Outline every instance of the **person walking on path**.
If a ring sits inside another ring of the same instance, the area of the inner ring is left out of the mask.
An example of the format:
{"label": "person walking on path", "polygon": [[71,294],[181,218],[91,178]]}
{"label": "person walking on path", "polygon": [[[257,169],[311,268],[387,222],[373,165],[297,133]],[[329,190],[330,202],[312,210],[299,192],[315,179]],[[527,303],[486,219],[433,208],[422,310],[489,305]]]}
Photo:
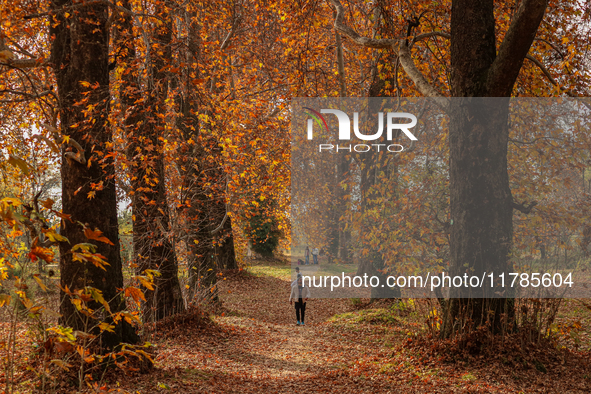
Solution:
{"label": "person walking on path", "polygon": [[318,256],[319,252],[318,248],[314,248],[312,252],[313,258],[313,262],[314,264],[318,264]]}
{"label": "person walking on path", "polygon": [[308,265],[309,263],[309,261],[310,251],[308,246],[306,246],[305,253],[305,265]]}
{"label": "person walking on path", "polygon": [[310,291],[308,287],[304,287],[303,282],[302,275],[298,274],[296,282],[292,284],[291,289],[290,300],[290,305],[295,301],[296,320],[297,319],[296,325],[305,325],[304,321],[305,317],[306,302],[309,297],[310,299]]}

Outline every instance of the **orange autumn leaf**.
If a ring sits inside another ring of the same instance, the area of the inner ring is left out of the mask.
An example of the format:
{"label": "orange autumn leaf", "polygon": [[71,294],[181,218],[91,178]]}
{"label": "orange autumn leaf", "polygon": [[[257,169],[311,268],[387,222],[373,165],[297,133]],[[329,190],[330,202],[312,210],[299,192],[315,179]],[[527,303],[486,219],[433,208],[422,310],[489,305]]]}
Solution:
{"label": "orange autumn leaf", "polygon": [[94,231],[89,228],[84,228],[84,233],[87,238],[91,240],[95,240],[106,243],[110,245],[114,245],[109,239],[104,236],[103,235],[102,231],[95,229]]}

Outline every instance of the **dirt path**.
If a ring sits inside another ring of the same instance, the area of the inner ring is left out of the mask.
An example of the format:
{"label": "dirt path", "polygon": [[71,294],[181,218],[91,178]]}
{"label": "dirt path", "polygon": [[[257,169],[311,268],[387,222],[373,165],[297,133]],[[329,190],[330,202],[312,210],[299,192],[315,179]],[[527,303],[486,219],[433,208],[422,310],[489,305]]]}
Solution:
{"label": "dirt path", "polygon": [[335,314],[350,310],[353,306],[349,300],[312,300],[307,303],[306,326],[296,326],[294,307],[288,303],[290,281],[267,276],[238,275],[225,281],[221,287],[224,309],[223,315],[216,317],[217,331],[213,333],[207,328],[192,327],[191,323],[184,323],[173,329],[158,344],[157,370],[150,377],[140,376],[127,382],[132,386],[139,384],[145,392],[210,393],[290,393],[305,392],[348,393],[398,393],[385,379],[366,379],[363,374],[350,373],[355,370],[354,364],[370,355],[374,357],[383,356],[379,350],[359,340],[360,333],[339,333],[325,321]]}

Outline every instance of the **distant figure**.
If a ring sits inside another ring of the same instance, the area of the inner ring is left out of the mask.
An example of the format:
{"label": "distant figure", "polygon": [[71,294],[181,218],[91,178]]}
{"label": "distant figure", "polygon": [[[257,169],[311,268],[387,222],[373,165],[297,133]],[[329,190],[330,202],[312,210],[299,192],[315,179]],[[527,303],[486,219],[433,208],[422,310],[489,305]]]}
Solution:
{"label": "distant figure", "polygon": [[312,252],[313,258],[313,262],[314,264],[318,264],[318,256],[319,252],[318,248],[314,248]]}
{"label": "distant figure", "polygon": [[[295,286],[293,285],[297,283],[297,277],[301,276],[299,267],[296,267],[295,269],[296,277],[296,278],[293,282],[292,280],[291,286]],[[300,259],[299,261],[301,261]]]}
{"label": "distant figure", "polygon": [[309,265],[309,261],[310,251],[308,246],[306,246],[305,253],[305,264],[308,265]]}
{"label": "distant figure", "polygon": [[295,301],[296,318],[297,320],[296,325],[305,325],[304,321],[305,317],[306,302],[310,295],[310,291],[308,287],[304,287],[301,273],[298,273],[295,283],[292,283],[291,289],[290,300],[290,305]]}

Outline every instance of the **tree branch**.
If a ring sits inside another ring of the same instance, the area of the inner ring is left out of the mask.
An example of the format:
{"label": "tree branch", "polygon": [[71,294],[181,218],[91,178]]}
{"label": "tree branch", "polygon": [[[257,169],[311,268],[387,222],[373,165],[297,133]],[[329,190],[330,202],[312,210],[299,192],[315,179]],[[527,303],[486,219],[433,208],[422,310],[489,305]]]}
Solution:
{"label": "tree branch", "polygon": [[568,89],[561,87],[558,83],[552,76],[545,66],[538,60],[532,56],[528,54],[525,58],[529,60],[537,66],[542,72],[551,84],[559,88],[559,89],[570,97],[577,99],[580,102],[591,111],[591,105],[584,100],[580,100],[583,98],[578,96],[575,93]]}
{"label": "tree branch", "polygon": [[360,36],[356,31],[344,24],[344,8],[339,0],[330,0],[336,10],[336,13],[334,25],[336,30],[349,38],[359,45],[372,48],[395,48],[400,38],[394,39],[377,39]]}
{"label": "tree branch", "polygon": [[409,48],[404,40],[400,40],[399,58],[400,62],[404,69],[421,93],[426,97],[433,98],[435,103],[443,110],[445,111],[449,105],[449,101],[429,83],[420,71],[418,70],[411,57]]}
{"label": "tree branch", "polygon": [[229,44],[231,39],[234,35],[236,31],[238,25],[241,19],[241,17],[239,16],[233,20],[232,26],[230,30],[222,43],[220,47],[220,50],[225,50]]}
{"label": "tree branch", "polygon": [[[400,62],[404,69],[418,89],[424,96],[433,98],[435,103],[445,111],[449,103],[426,79],[414,64],[410,54],[410,49],[404,38],[392,39],[375,39],[361,36],[351,28],[344,24],[344,8],[339,0],[329,0],[336,8],[335,24],[334,25],[337,31],[347,36],[359,45],[372,48],[389,48],[396,49],[396,43],[399,47],[398,55]],[[412,42],[433,36],[449,37],[448,33],[438,32],[433,32],[420,35]]]}
{"label": "tree branch", "polygon": [[445,38],[449,40],[452,36],[448,33],[439,31],[435,31],[431,32],[425,33],[419,35],[415,37],[409,45],[409,48],[412,48],[413,44],[417,42],[428,38],[437,36]]}
{"label": "tree branch", "polygon": [[529,60],[537,66],[543,73],[551,84],[555,86],[559,86],[559,85],[542,63],[531,55],[527,54],[525,58]]}
{"label": "tree branch", "polygon": [[494,97],[507,97],[511,95],[512,88],[522,66],[524,60],[532,44],[547,7],[547,0],[523,0],[520,5],[502,42],[499,48],[497,56],[489,70],[487,82],[488,91],[488,95]]}
{"label": "tree branch", "polygon": [[537,41],[541,41],[547,44],[557,52],[561,57],[564,61],[565,56],[563,54],[558,48],[556,45],[545,39],[536,37],[534,40]]}
{"label": "tree branch", "polygon": [[533,208],[534,207],[537,205],[537,202],[532,202],[527,206],[524,204],[519,204],[513,201],[513,209],[515,209],[525,214],[529,214]]}
{"label": "tree branch", "polygon": [[27,69],[47,66],[49,64],[46,59],[40,58],[38,59],[5,59],[4,61],[0,61],[0,66],[8,66],[21,69]]}
{"label": "tree branch", "polygon": [[339,77],[339,87],[341,97],[347,97],[344,62],[343,49],[341,37],[338,31],[335,32],[336,48],[336,53],[338,69]]}
{"label": "tree branch", "polygon": [[5,93],[16,95],[19,95],[25,97],[24,99],[10,100],[0,100],[0,102],[21,102],[26,101],[30,99],[40,98],[49,95],[53,95],[55,98],[55,95],[51,90],[47,90],[42,92],[36,93],[31,93],[7,89],[5,90],[0,90],[0,96],[1,96]]}
{"label": "tree branch", "polygon": [[77,150],[77,153],[71,152],[67,152],[63,155],[68,161],[71,166],[71,164],[70,160],[73,160],[85,166],[86,162],[84,150],[77,141],[70,137],[69,136],[68,144],[73,147]]}
{"label": "tree branch", "polygon": [[211,231],[210,232],[211,235],[214,235],[222,229],[227,219],[228,216],[227,209],[224,217],[222,221],[219,226],[215,229]]}
{"label": "tree branch", "polygon": [[[48,63],[43,59],[19,59],[15,58],[14,52],[6,45],[5,38],[7,38],[0,28],[0,66],[8,66],[22,69],[38,67],[46,65]],[[15,42],[15,45],[21,52],[25,50]]]}

